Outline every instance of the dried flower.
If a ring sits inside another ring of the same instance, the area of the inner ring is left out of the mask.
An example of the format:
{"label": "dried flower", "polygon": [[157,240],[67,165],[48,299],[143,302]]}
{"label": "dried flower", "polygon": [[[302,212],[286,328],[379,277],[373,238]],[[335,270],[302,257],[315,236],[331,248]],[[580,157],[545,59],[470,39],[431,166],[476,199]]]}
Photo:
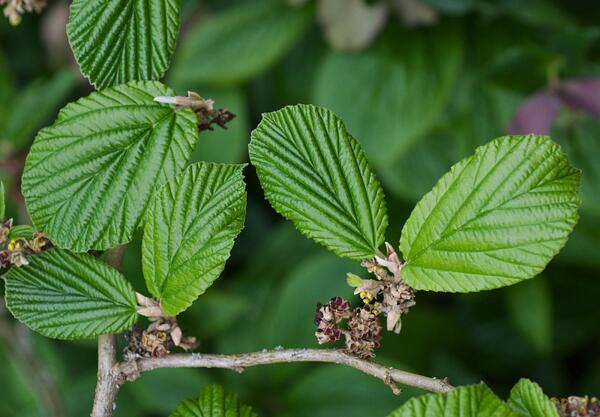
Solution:
{"label": "dried flower", "polygon": [[200,131],[205,130],[213,130],[213,125],[215,124],[226,130],[226,124],[235,118],[235,114],[226,109],[218,108],[214,108],[214,101],[210,99],[206,99],[194,92],[188,91],[188,96],[177,96],[171,97],[163,96],[155,97],[154,101],[165,104],[173,104],[182,107],[188,107],[196,113],[198,120],[198,126]]}
{"label": "dried flower", "polygon": [[0,5],[4,5],[4,14],[9,20],[12,25],[17,25],[21,22],[23,14],[27,12],[34,12],[40,13],[46,5],[46,0],[0,0]]}
{"label": "dried flower", "polygon": [[11,266],[15,266],[19,267],[29,264],[27,257],[31,255],[39,253],[51,247],[51,243],[43,233],[39,232],[34,233],[31,239],[22,238],[10,239],[13,222],[11,218],[2,223],[0,227],[0,267],[5,268]]}
{"label": "dried flower", "polygon": [[572,396],[564,399],[553,399],[554,402],[560,417],[595,417],[600,416],[600,401],[594,397],[580,397]]}
{"label": "dried flower", "polygon": [[320,345],[329,342],[334,342],[340,339],[342,333],[338,325],[342,320],[350,317],[350,306],[347,300],[346,300],[341,297],[334,297],[325,305],[318,303],[315,315],[315,323],[317,327],[315,335]]}
{"label": "dried flower", "polygon": [[364,359],[375,356],[373,351],[380,346],[381,336],[381,326],[378,317],[368,306],[354,309],[347,323],[349,332],[346,338],[346,349],[348,353],[354,354]]}
{"label": "dried flower", "polygon": [[[360,264],[364,267],[371,273],[375,275],[376,279],[368,280],[362,280],[356,287],[354,293],[360,296],[365,304],[373,305],[373,312],[387,316],[387,330],[399,333],[401,329],[401,315],[405,314],[416,303],[414,290],[405,283],[401,276],[401,270],[403,265],[394,249],[390,244],[386,242],[387,256],[383,257],[377,256],[371,260],[365,260]],[[357,283],[356,278],[352,281]]]}

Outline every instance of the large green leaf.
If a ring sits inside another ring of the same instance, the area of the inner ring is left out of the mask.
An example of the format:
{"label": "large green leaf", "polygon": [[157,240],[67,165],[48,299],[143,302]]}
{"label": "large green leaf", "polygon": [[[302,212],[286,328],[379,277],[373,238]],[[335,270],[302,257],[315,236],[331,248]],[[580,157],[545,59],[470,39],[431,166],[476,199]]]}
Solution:
{"label": "large green leaf", "polygon": [[180,403],[170,417],[257,417],[257,414],[253,411],[251,407],[240,403],[238,396],[230,393],[226,393],[222,387],[217,385],[207,385],[201,392],[198,399],[192,400],[185,400]]}
{"label": "large green leaf", "polygon": [[522,379],[512,388],[508,404],[520,417],[559,417],[558,411],[552,402],[543,392],[539,385],[527,379]]}
{"label": "large green leaf", "polygon": [[249,151],[251,161],[255,166],[266,197],[277,212],[292,221],[301,232],[339,255],[357,259],[372,257],[384,240],[387,217],[383,192],[364,155],[358,142],[348,134],[342,121],[329,110],[309,105],[297,105],[264,115],[263,119],[253,132]]}
{"label": "large green leaf", "polygon": [[136,80],[156,80],[161,78],[168,67],[174,50],[179,26],[179,0],[74,0],[71,5],[71,11],[67,28],[68,37],[83,74],[99,89]]}
{"label": "large green leaf", "polygon": [[454,389],[448,393],[444,394],[430,394],[411,399],[388,417],[427,417],[431,416],[440,417],[518,417],[518,415],[512,412],[510,408],[493,393],[488,387],[483,384],[459,387]]}
{"label": "large green leaf", "polygon": [[61,112],[53,125],[40,131],[27,158],[22,185],[28,210],[36,227],[44,231],[56,245],[76,251],[99,250],[110,248],[129,241],[156,186],[177,174],[185,165],[197,141],[196,117],[192,111],[152,102],[155,96],[172,95],[172,91],[158,82],[134,82],[92,94],[66,106]]}
{"label": "large green leaf", "polygon": [[417,205],[403,228],[400,246],[407,263],[402,270],[403,277],[413,288],[426,290],[460,292],[476,291],[510,285],[537,275],[564,245],[578,218],[580,172],[571,166],[566,156],[550,138],[541,136],[513,136],[499,138],[477,149],[474,155],[456,164]]}
{"label": "large green leaf", "polygon": [[402,32],[395,37],[383,39],[374,47],[360,54],[333,52],[326,58],[320,69],[314,90],[315,103],[331,109],[347,122],[349,130],[360,140],[369,159],[377,166],[383,166],[401,154],[436,122],[451,92],[458,73],[460,58],[458,37],[453,28],[443,26],[435,29]]}
{"label": "large green leaf", "polygon": [[7,306],[14,316],[32,329],[48,337],[63,339],[91,338],[106,333],[115,333],[132,326],[137,317],[135,291],[120,273],[94,257],[84,254],[75,254],[61,249],[52,249],[42,254],[29,257],[29,265],[13,268],[3,276],[6,284],[6,298]]}
{"label": "large green leaf", "polygon": [[277,61],[302,35],[310,22],[310,14],[306,8],[292,8],[277,0],[260,0],[246,3],[200,23],[197,28],[189,32],[182,44],[181,51],[176,57],[173,68],[173,82],[180,84],[188,84],[199,83],[214,86],[228,86],[241,83],[261,73]]}
{"label": "large green leaf", "polygon": [[169,183],[156,195],[148,207],[142,251],[144,277],[149,291],[161,301],[161,306],[168,315],[176,315],[191,305],[194,300],[208,288],[221,273],[230,254],[235,238],[243,227],[245,216],[246,196],[242,174],[243,165],[216,164],[203,162],[188,167],[185,172]]}

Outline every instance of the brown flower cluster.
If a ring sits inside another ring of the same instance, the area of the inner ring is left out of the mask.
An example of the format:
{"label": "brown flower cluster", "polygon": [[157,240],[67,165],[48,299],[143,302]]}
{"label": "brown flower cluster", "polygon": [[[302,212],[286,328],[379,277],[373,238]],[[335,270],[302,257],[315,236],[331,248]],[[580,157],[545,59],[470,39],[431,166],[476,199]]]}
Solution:
{"label": "brown flower cluster", "polygon": [[572,396],[567,398],[558,400],[557,398],[553,400],[557,408],[560,417],[596,417],[600,416],[600,401],[594,397],[580,397]]}
{"label": "brown flower cluster", "polygon": [[[317,308],[315,316],[315,323],[317,327],[315,334],[319,344],[339,341],[343,335],[345,339],[345,350],[362,358],[374,357],[374,350],[380,346],[381,334],[381,327],[377,315],[372,311],[370,306],[364,306],[351,310],[349,302],[341,297],[335,297],[325,304],[317,304]],[[347,320],[346,325],[346,329],[339,327],[343,320]]]}
{"label": "brown flower cluster", "polygon": [[17,25],[21,22],[23,14],[27,12],[35,12],[40,13],[46,5],[46,0],[0,0],[0,6],[4,5],[4,14],[9,20],[12,25]]}
{"label": "brown flower cluster", "polygon": [[197,348],[199,345],[195,337],[184,336],[181,329],[177,323],[176,317],[170,317],[166,316],[160,307],[160,303],[155,300],[144,296],[138,293],[136,294],[138,305],[138,313],[148,318],[150,325],[145,330],[137,326],[125,333],[127,344],[123,352],[126,361],[130,361],[145,357],[163,357],[168,355],[174,347],[179,347],[187,351]]}
{"label": "brown flower cluster", "polygon": [[51,247],[51,244],[47,237],[41,232],[37,232],[33,233],[30,239],[21,237],[15,238],[11,237],[13,226],[13,220],[8,218],[0,227],[0,267],[5,268],[13,265],[18,267],[28,264],[27,256],[39,253]]}
{"label": "brown flower cluster", "polygon": [[401,315],[406,314],[415,303],[415,291],[405,283],[401,276],[402,263],[392,246],[386,242],[387,256],[383,257],[376,257],[371,260],[364,260],[361,264],[376,278],[364,280],[353,274],[348,274],[348,283],[355,288],[355,294],[359,295],[365,304],[371,306],[374,313],[383,315],[387,317],[387,330],[399,333],[401,329]]}

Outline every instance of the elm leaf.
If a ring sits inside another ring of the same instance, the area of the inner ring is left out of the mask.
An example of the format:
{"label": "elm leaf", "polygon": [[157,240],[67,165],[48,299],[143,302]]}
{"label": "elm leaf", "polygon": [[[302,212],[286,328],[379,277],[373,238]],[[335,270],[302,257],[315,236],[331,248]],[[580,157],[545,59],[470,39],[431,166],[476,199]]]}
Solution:
{"label": "elm leaf", "polygon": [[509,397],[508,404],[511,408],[516,413],[521,417],[559,417],[558,411],[550,399],[544,393],[539,385],[527,379],[521,379],[512,389]]}
{"label": "elm leaf", "polygon": [[6,302],[8,308],[16,318],[35,331],[45,336],[60,339],[74,339],[91,338],[102,334],[119,332],[132,326],[137,319],[135,291],[120,273],[96,258],[86,254],[76,254],[60,249],[52,249],[39,255],[30,256],[28,265],[13,268],[3,276],[6,286]]}
{"label": "elm leaf", "polygon": [[257,417],[257,415],[250,406],[245,405],[241,403],[237,395],[225,392],[221,386],[215,385],[209,385],[204,387],[197,399],[191,400],[185,400],[180,403],[170,417]]}
{"label": "elm leaf", "polygon": [[251,161],[255,167],[265,195],[275,210],[294,223],[297,229],[308,237],[325,246],[339,256],[360,259],[372,257],[383,242],[387,221],[386,207],[383,192],[358,143],[347,131],[342,121],[329,110],[309,105],[287,106],[275,112],[265,114],[257,128],[252,132],[249,152]]}
{"label": "elm leaf", "polygon": [[441,394],[429,394],[410,399],[398,409],[387,417],[427,417],[431,416],[440,417],[519,417],[484,384],[466,386],[458,387],[447,393]]}
{"label": "elm leaf", "polygon": [[565,244],[568,236],[578,220],[580,172],[571,166],[566,156],[549,137],[531,135],[501,137],[477,149],[473,155],[454,165],[416,206],[403,229],[400,244],[406,263],[401,272],[407,283],[416,289],[437,291],[464,292],[477,291],[511,285],[539,274]]}
{"label": "elm leaf", "polygon": [[142,262],[144,275],[148,289],[155,297],[159,298],[163,309],[169,315],[176,315],[188,308],[197,297],[206,291],[223,270],[235,239],[242,229],[245,217],[246,199],[245,187],[242,176],[243,165],[218,164],[202,162],[190,166],[180,175],[163,187],[155,196],[149,205],[144,232],[142,251]]}
{"label": "elm leaf", "polygon": [[179,24],[179,0],[74,0],[71,5],[71,11],[67,27],[67,33],[75,56],[81,68],[82,73],[98,88],[104,88],[136,80],[156,80],[162,78],[169,65],[175,46]]}
{"label": "elm leaf", "polygon": [[63,108],[54,124],[40,131],[27,158],[22,183],[22,189],[28,210],[36,228],[43,231],[57,246],[78,252],[107,249],[130,241],[150,198],[158,184],[164,183],[183,169],[193,150],[198,138],[196,117],[190,109],[158,104],[152,100],[156,96],[173,95],[172,91],[158,82],[133,82],[94,93]]}

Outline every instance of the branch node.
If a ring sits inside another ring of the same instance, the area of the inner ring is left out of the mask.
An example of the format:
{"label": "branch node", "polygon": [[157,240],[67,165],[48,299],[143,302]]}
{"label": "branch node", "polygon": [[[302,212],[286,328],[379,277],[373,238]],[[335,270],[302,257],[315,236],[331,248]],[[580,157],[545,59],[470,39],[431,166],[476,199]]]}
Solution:
{"label": "branch node", "polygon": [[390,387],[394,395],[399,395],[403,392],[402,391],[397,385],[390,372],[387,372],[384,379],[384,383]]}

